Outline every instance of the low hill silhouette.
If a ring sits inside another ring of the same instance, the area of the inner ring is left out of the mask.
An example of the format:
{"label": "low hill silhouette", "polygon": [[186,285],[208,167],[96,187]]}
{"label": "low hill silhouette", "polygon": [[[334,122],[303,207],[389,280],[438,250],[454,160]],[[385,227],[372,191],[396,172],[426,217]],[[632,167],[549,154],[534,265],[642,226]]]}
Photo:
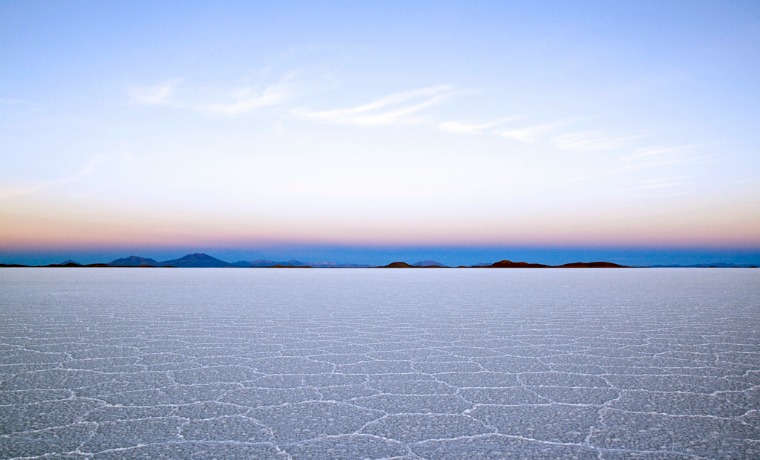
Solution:
{"label": "low hill silhouette", "polygon": [[48,267],[82,267],[83,265],[75,261],[71,260],[67,260],[60,263],[55,264],[51,264],[45,265]]}
{"label": "low hill silhouette", "polygon": [[281,261],[277,261],[258,259],[251,261],[238,261],[230,264],[235,267],[246,268],[257,268],[280,267],[302,267],[310,265],[297,260]]}
{"label": "low hill silhouette", "polygon": [[160,265],[182,268],[217,268],[230,267],[233,265],[231,264],[215,258],[204,253],[196,253],[192,254],[189,254],[178,259],[169,260],[160,262]]}
{"label": "low hill silhouette", "polygon": [[[268,268],[285,268],[298,267],[323,268],[450,268],[434,260],[423,260],[413,264],[403,261],[395,261],[389,264],[381,266],[365,264],[327,262],[303,262],[296,260],[277,261],[267,260],[240,261],[232,263],[221,260],[204,253],[192,253],[179,258],[159,262],[152,258],[131,255],[127,257],[116,259],[108,263],[93,263],[83,264],[73,260],[66,260],[62,262],[43,265],[29,265],[14,263],[0,263],[0,267],[167,267],[190,268],[253,268],[257,267]],[[473,265],[460,265],[456,268],[631,268],[628,266],[606,261],[580,262],[574,262],[557,265],[551,265],[521,261],[517,262],[506,259],[491,263],[481,263]],[[756,268],[758,264],[715,262],[710,264],[670,265],[643,265],[636,268],[654,268],[667,267],[690,268],[700,267],[709,268]]]}
{"label": "low hill silhouette", "polygon": [[522,262],[515,262],[508,260],[502,260],[485,267],[496,268],[548,268],[551,266],[547,265],[534,263]]}
{"label": "low hill silhouette", "polygon": [[396,261],[384,266],[378,267],[379,268],[414,268],[413,266],[405,262],[401,261]]}
{"label": "low hill silhouette", "polygon": [[579,262],[569,263],[558,266],[558,268],[625,268],[625,266],[610,262],[599,261],[595,262]]}
{"label": "low hill silhouette", "polygon": [[131,256],[114,260],[107,264],[110,266],[117,267],[137,267],[158,266],[159,262],[151,258],[147,258],[138,256],[131,255]]}

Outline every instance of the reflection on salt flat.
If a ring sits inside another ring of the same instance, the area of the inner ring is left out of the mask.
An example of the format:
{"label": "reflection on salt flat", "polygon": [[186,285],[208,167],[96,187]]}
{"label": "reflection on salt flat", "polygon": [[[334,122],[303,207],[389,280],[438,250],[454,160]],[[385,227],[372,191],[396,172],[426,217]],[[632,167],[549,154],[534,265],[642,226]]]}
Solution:
{"label": "reflection on salt flat", "polygon": [[195,457],[284,458],[563,458],[758,458],[760,449],[760,271],[704,269],[550,270],[400,270],[336,269],[291,271],[214,269],[4,269],[0,271],[0,457],[116,458]]}

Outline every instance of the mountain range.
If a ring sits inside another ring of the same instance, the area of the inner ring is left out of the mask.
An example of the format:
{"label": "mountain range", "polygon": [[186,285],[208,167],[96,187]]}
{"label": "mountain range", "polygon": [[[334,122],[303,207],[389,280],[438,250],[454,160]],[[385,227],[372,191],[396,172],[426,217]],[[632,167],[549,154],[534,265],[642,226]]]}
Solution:
{"label": "mountain range", "polygon": [[[365,264],[345,264],[330,262],[312,262],[306,263],[296,260],[278,261],[259,259],[251,261],[238,261],[230,263],[216,258],[204,253],[192,253],[179,258],[163,261],[157,261],[153,259],[133,255],[128,257],[117,259],[105,264],[91,264],[87,265],[102,265],[114,267],[164,267],[187,268],[363,268],[372,266]],[[70,264],[80,265],[72,261],[67,261],[61,264],[53,264],[57,266],[71,266]]]}
{"label": "mountain range", "polygon": [[[57,264],[44,265],[48,267],[164,267],[187,268],[372,268],[450,268],[445,265],[433,260],[424,260],[412,264],[402,261],[396,261],[383,266],[378,266],[366,264],[353,264],[329,262],[302,262],[297,260],[277,261],[259,259],[251,261],[239,261],[231,263],[221,260],[204,253],[192,253],[176,259],[160,261],[150,258],[132,255],[127,257],[116,259],[108,263],[80,264],[72,260],[67,260]],[[482,263],[469,266],[461,266],[457,268],[626,268],[626,266],[604,261],[586,262],[576,262],[559,265],[548,265],[536,263],[510,261],[505,259],[492,263]],[[652,268],[669,267],[724,268],[758,268],[754,265],[742,265],[727,263],[713,263],[711,264],[679,265],[653,265],[648,267]],[[0,267],[26,267],[21,264],[0,264]]]}
{"label": "mountain range", "polygon": [[[609,262],[577,262],[554,266],[536,263],[520,262],[515,262],[508,260],[502,260],[491,264],[481,264],[470,266],[461,266],[458,268],[628,268],[625,266]],[[399,261],[386,265],[380,268],[449,268],[435,261],[423,261],[411,265],[405,262]]]}

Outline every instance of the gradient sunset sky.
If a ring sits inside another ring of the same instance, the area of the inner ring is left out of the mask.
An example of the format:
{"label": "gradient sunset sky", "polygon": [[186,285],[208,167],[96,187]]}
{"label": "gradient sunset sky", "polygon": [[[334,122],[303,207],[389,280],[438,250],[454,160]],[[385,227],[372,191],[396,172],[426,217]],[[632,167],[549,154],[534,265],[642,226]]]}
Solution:
{"label": "gradient sunset sky", "polygon": [[443,2],[57,1],[0,1],[0,262],[105,261],[132,254],[164,259],[202,251],[230,261],[262,258],[384,263],[397,259],[435,259],[450,265],[507,259],[554,263],[601,258],[630,264],[715,261],[760,262],[760,4],[756,1],[519,1]]}

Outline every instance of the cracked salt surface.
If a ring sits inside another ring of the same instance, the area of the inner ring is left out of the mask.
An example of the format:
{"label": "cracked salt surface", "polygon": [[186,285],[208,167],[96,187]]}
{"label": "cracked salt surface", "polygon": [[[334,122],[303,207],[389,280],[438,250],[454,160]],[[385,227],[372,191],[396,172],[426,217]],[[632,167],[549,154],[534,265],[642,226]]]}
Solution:
{"label": "cracked salt surface", "polygon": [[760,272],[755,270],[709,269],[543,270],[251,270],[26,269],[0,269],[0,458],[279,458],[283,459],[366,458],[534,458],[655,459],[760,458]]}

